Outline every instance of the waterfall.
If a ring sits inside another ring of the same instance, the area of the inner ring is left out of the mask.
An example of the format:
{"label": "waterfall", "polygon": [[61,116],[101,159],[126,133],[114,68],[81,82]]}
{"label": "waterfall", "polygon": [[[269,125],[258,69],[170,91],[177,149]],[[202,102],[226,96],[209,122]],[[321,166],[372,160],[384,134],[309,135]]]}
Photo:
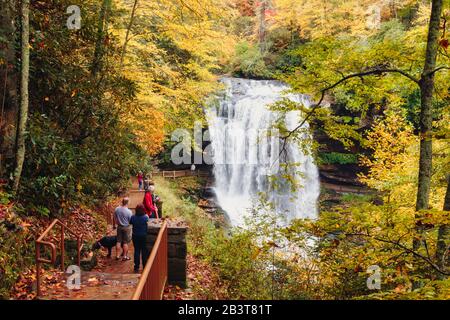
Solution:
{"label": "waterfall", "polygon": [[[320,191],[319,177],[318,170],[311,155],[304,152],[297,142],[288,142],[280,158],[280,151],[284,149],[282,143],[273,128],[274,123],[281,115],[277,112],[271,110],[267,107],[283,98],[309,106],[308,98],[302,95],[286,94],[289,87],[277,81],[260,81],[225,77],[222,81],[226,87],[224,95],[219,98],[217,104],[207,109],[207,115],[212,152],[212,159],[214,163],[215,190],[219,204],[229,217],[232,225],[238,226],[243,224],[243,219],[258,199],[258,195],[262,192],[268,196],[268,200],[274,204],[276,212],[283,216],[284,220],[288,222],[295,218],[315,218],[317,214],[317,201]],[[281,187],[274,190],[269,180],[269,176],[278,176],[283,163],[291,164],[289,171],[299,181],[300,188],[291,190],[288,184],[281,182]],[[287,128],[291,130],[299,125],[302,120],[299,111],[291,111],[286,114],[283,119]]]}

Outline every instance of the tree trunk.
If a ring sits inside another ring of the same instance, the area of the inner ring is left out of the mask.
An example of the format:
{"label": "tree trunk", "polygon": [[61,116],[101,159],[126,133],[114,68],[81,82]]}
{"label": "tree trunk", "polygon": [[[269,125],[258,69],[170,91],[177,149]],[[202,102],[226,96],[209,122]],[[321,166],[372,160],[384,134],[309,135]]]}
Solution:
{"label": "tree trunk", "polygon": [[260,52],[263,53],[266,51],[266,11],[268,8],[267,0],[264,0],[259,3],[260,6],[259,11],[259,25],[258,36],[259,40]]}
{"label": "tree trunk", "polygon": [[[432,103],[434,92],[435,75],[434,71],[436,67],[436,63],[438,48],[438,43],[440,28],[440,20],[443,8],[443,4],[442,0],[433,0],[429,25],[425,61],[424,68],[419,83],[421,94],[420,132],[420,156],[419,165],[418,186],[416,204],[416,212],[429,209],[429,200],[432,169]],[[413,250],[419,250],[421,246],[421,236],[423,232],[423,228],[421,224],[417,224],[416,230],[419,236],[413,240]],[[413,283],[413,289],[418,288],[420,284],[416,280]],[[416,220],[420,223],[420,215],[416,213]]]}
{"label": "tree trunk", "polygon": [[[421,102],[420,125],[420,156],[419,167],[418,188],[416,204],[416,211],[425,210],[429,208],[429,199],[432,168],[432,102],[434,91],[435,76],[433,71],[436,67],[436,62],[438,47],[438,43],[440,27],[440,19],[442,11],[442,0],[433,0],[432,5],[432,9],[429,26],[425,62],[423,72],[420,80]],[[415,247],[420,246],[420,241],[416,240]]]}
{"label": "tree trunk", "polygon": [[129,40],[129,35],[131,31],[131,29],[133,25],[137,7],[138,3],[138,0],[135,0],[134,3],[131,14],[130,20],[128,25],[124,43],[122,50],[120,64],[121,69],[123,67],[124,59],[126,52],[127,47]]}
{"label": "tree trunk", "polygon": [[21,22],[22,26],[21,43],[21,96],[17,130],[16,139],[16,150],[15,163],[13,187],[14,194],[18,192],[23,165],[25,157],[25,145],[28,115],[29,101],[29,69],[30,59],[29,36],[29,20],[30,0],[22,0],[21,9]]}
{"label": "tree trunk", "polygon": [[428,209],[432,166],[432,102],[434,91],[435,75],[433,71],[436,67],[436,61],[438,48],[438,44],[440,24],[440,19],[442,12],[442,0],[433,0],[432,9],[429,26],[427,45],[424,69],[422,75],[420,82],[421,98],[420,129],[420,161],[418,187],[416,210]]}
{"label": "tree trunk", "polygon": [[103,66],[103,60],[105,44],[105,37],[107,30],[107,23],[109,18],[109,14],[111,7],[111,0],[103,0],[103,1],[99,17],[97,33],[97,38],[92,67],[92,75],[96,76]]}
{"label": "tree trunk", "polygon": [[[438,266],[441,270],[445,271],[450,263],[450,256],[448,252],[448,248],[446,242],[450,234],[450,227],[447,223],[439,227],[438,233],[437,244],[436,257]],[[450,173],[448,177],[447,189],[445,197],[443,210],[447,212],[443,214],[449,214],[450,210]],[[440,279],[445,279],[445,275],[439,274]]]}

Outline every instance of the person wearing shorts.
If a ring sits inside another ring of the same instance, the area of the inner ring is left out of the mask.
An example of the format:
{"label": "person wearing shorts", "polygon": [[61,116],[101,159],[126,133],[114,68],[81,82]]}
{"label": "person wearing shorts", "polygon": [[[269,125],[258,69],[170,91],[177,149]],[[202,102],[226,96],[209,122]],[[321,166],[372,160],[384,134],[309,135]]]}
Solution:
{"label": "person wearing shorts", "polygon": [[119,251],[122,246],[123,261],[131,260],[128,256],[128,245],[132,239],[132,228],[130,222],[132,216],[132,212],[128,207],[129,202],[129,198],[124,198],[122,201],[122,205],[115,209],[114,218],[114,222],[117,223],[117,236],[116,255],[116,259],[119,260],[120,258]]}

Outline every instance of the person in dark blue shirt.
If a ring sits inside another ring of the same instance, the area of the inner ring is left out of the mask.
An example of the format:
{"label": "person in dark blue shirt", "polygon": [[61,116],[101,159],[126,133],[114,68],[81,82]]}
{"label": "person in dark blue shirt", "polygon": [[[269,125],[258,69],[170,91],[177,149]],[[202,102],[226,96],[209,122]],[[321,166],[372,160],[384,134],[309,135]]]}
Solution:
{"label": "person in dark blue shirt", "polygon": [[149,221],[149,217],[146,214],[145,207],[142,205],[138,205],[136,208],[136,214],[131,217],[130,223],[133,228],[133,234],[132,239],[134,247],[134,271],[139,273],[141,259],[142,257],[142,264],[144,269],[147,260],[149,256],[149,251],[146,246],[147,226],[147,222]]}

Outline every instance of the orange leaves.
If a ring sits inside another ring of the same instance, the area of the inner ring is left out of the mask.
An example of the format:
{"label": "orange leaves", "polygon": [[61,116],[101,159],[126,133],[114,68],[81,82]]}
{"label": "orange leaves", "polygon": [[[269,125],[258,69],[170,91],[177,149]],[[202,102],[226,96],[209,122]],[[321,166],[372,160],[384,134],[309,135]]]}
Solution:
{"label": "orange leaves", "polygon": [[[22,273],[15,285],[12,291],[12,295],[13,299],[20,300],[32,300],[36,298],[36,271],[34,267],[32,269],[28,269]],[[60,274],[59,270],[53,269],[55,270],[43,270],[41,276],[41,292],[45,297],[50,289],[51,288],[56,287],[56,288],[61,286],[61,282]]]}

